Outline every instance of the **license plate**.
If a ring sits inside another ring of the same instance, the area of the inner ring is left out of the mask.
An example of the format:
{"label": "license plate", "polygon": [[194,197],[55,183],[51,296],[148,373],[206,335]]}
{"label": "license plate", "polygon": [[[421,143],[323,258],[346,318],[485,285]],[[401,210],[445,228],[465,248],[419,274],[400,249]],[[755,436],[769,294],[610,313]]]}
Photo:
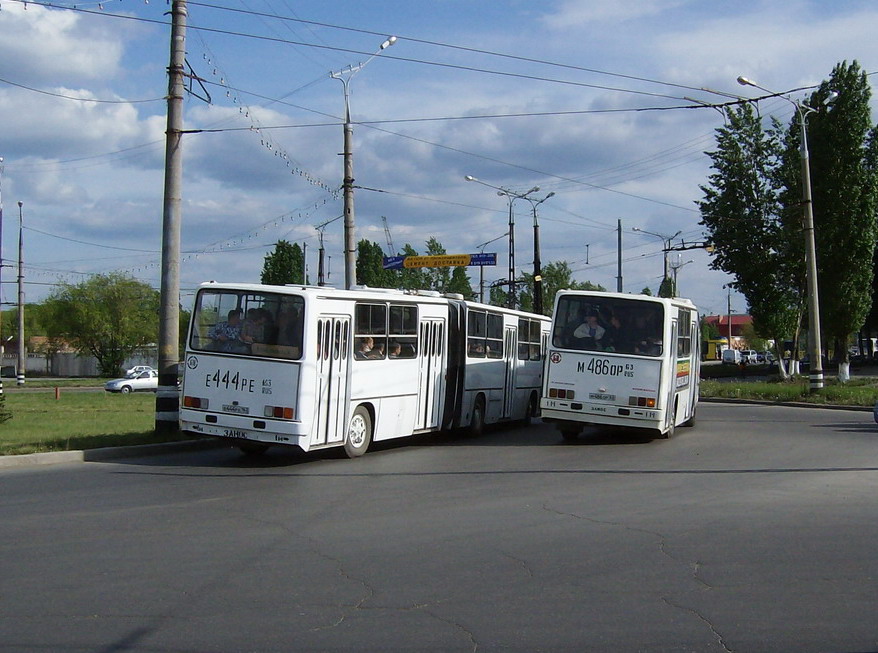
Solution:
{"label": "license plate", "polygon": [[223,429],[223,435],[227,437],[238,438],[246,438],[247,436],[246,432],[242,430],[232,429]]}
{"label": "license plate", "polygon": [[594,393],[590,393],[589,396],[590,399],[606,401],[614,401],[616,398],[616,396],[611,394]]}

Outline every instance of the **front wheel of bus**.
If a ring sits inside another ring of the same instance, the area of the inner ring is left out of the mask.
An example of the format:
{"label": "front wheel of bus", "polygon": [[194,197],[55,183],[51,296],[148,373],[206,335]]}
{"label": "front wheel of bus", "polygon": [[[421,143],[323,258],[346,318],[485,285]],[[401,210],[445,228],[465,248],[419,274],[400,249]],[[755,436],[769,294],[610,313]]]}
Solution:
{"label": "front wheel of bus", "polygon": [[366,453],[372,439],[372,420],[369,412],[364,406],[358,406],[352,416],[345,437],[344,448],[348,457],[353,458],[361,456]]}

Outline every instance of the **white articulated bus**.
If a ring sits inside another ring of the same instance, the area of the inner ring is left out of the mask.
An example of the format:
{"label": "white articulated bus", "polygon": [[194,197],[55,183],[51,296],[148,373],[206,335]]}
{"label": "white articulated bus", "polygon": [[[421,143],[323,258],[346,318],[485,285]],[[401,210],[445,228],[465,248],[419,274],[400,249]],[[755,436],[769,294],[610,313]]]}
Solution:
{"label": "white articulated bus", "polygon": [[566,439],[576,439],[585,424],[608,425],[648,429],[660,437],[671,437],[676,426],[693,426],[698,398],[700,368],[698,314],[696,307],[688,300],[602,292],[562,291],[557,294],[541,406],[544,421],[554,422]]}
{"label": "white articulated bus", "polygon": [[188,336],[180,412],[181,430],[229,439],[247,452],[262,452],[270,445],[294,445],[306,451],[342,445],[350,457],[362,455],[372,442],[420,433],[465,427],[478,434],[486,424],[531,418],[539,413],[539,396],[550,322],[547,317],[469,302],[457,296],[374,289],[340,290],[326,287],[253,285],[206,283],[198,288]]}

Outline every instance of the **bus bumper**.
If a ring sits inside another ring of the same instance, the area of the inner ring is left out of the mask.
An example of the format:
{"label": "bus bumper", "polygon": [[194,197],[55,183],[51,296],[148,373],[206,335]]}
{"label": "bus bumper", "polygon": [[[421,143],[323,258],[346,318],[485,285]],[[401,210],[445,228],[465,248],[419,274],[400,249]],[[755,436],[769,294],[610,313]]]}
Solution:
{"label": "bus bumper", "polygon": [[590,404],[569,403],[565,406],[558,406],[559,402],[544,399],[541,408],[541,414],[544,421],[558,423],[559,428],[565,423],[572,423],[580,425],[590,424],[654,430],[660,430],[664,429],[665,417],[664,410],[654,409],[645,409],[636,407]]}
{"label": "bus bumper", "polygon": [[180,430],[199,435],[210,436],[237,441],[251,441],[271,445],[293,445],[307,450],[308,438],[296,432],[302,425],[298,422],[283,422],[272,420],[255,420],[236,416],[222,415],[214,422],[208,421],[212,414],[180,409]]}

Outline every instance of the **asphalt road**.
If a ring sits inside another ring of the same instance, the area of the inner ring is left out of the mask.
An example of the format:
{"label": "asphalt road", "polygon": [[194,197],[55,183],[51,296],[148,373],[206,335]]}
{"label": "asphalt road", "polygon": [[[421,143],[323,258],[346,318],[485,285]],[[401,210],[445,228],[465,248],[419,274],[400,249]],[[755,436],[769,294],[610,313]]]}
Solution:
{"label": "asphalt road", "polygon": [[642,442],[623,434],[592,433],[568,445],[547,425],[496,430],[476,440],[445,435],[380,448],[360,459],[271,452],[261,461],[224,449],[92,463],[0,471],[0,651],[141,651],[160,652],[337,650],[534,651],[873,651],[878,649],[878,431],[870,413],[767,406],[701,404],[696,428],[679,430],[671,441]]}

